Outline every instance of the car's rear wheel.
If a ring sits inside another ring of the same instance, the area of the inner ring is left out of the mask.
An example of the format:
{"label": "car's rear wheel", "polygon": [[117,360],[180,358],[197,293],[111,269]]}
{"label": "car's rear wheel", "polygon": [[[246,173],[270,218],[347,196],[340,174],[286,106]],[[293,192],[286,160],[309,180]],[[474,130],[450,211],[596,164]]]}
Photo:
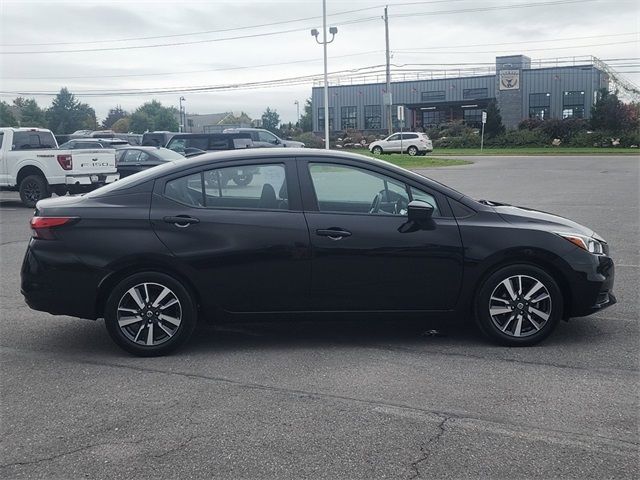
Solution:
{"label": "car's rear wheel", "polygon": [[417,147],[413,146],[409,146],[411,147],[408,147],[407,152],[410,156],[414,156],[418,155],[418,151]]}
{"label": "car's rear wheel", "polygon": [[155,272],[144,272],[131,275],[123,280],[114,288],[106,302],[104,316],[107,329],[112,339],[123,349],[137,356],[157,356],[166,354],[174,350],[188,340],[196,324],[196,309],[192,296],[182,283],[168,275]]}
{"label": "car's rear wheel", "polygon": [[562,294],[556,282],[547,272],[533,265],[517,264],[502,268],[487,278],[478,292],[475,301],[475,311],[476,321],[482,332],[491,339],[505,345],[516,346],[526,346],[535,344],[546,338],[557,325],[562,316],[563,301]]}
{"label": "car's rear wheel", "polygon": [[372,153],[376,155],[381,155],[383,153],[383,149],[379,146],[374,146],[372,150]]}
{"label": "car's rear wheel", "polygon": [[49,186],[46,180],[42,175],[35,174],[26,176],[20,183],[19,190],[20,197],[23,204],[28,207],[34,207],[39,200],[50,197],[51,193]]}

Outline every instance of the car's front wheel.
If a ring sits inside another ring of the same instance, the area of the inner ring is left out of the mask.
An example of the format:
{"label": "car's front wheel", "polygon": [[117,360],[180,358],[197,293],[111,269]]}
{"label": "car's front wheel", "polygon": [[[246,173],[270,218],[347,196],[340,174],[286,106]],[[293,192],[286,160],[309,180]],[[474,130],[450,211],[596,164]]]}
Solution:
{"label": "car's front wheel", "polygon": [[381,155],[383,153],[383,149],[379,146],[374,146],[372,150],[372,153],[376,155]]}
{"label": "car's front wheel", "polygon": [[476,321],[482,332],[491,339],[505,345],[514,346],[526,346],[535,344],[546,338],[557,325],[562,316],[563,302],[562,294],[556,282],[547,272],[536,266],[524,264],[517,264],[501,268],[486,279],[477,294],[475,302],[475,311]]}
{"label": "car's front wheel", "polygon": [[116,285],[106,302],[104,314],[106,327],[112,339],[123,349],[137,356],[157,356],[169,353],[188,340],[196,324],[196,308],[192,296],[182,283],[166,274],[154,272],[144,272],[129,276]]}

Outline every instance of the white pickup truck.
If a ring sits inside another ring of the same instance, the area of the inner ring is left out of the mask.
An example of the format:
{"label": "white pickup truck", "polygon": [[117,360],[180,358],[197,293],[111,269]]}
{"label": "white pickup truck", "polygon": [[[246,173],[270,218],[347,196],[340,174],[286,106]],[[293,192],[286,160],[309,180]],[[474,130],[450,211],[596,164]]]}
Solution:
{"label": "white pickup truck", "polygon": [[49,197],[53,193],[60,195],[85,192],[102,185],[118,180],[119,176],[116,168],[115,149],[60,150],[53,134],[50,130],[35,128],[0,128],[0,188],[4,189],[17,190],[24,205],[33,207],[38,200]]}

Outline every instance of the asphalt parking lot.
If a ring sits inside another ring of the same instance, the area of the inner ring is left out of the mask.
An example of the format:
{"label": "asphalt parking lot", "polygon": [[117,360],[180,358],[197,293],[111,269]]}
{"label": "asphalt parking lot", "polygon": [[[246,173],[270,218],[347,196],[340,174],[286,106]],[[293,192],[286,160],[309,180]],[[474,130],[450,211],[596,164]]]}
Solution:
{"label": "asphalt parking lot", "polygon": [[19,294],[19,268],[29,235],[30,210],[20,206],[15,193],[0,193],[1,395],[0,474],[2,478],[451,478],[637,478],[640,474],[639,404],[640,158],[639,157],[476,157],[473,165],[428,170],[423,173],[472,196],[554,212],[590,226],[609,242],[616,265],[617,305],[594,316],[563,322],[549,340],[533,348],[494,347],[465,325],[387,321],[277,324],[226,328],[200,327],[187,347],[170,357],[146,359],[127,356],[110,341],[102,324],[30,311]]}

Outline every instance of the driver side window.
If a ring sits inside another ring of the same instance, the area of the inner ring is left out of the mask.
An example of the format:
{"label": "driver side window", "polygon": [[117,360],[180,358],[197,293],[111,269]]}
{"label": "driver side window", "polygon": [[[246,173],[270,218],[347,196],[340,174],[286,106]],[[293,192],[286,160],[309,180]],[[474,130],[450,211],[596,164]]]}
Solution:
{"label": "driver side window", "polygon": [[409,198],[406,187],[403,183],[382,175],[355,167],[341,165],[321,163],[310,163],[309,169],[316,195],[319,211],[324,212],[355,213],[359,214],[406,215]]}
{"label": "driver side window", "polygon": [[259,131],[258,133],[259,137],[259,141],[266,142],[273,144],[276,144],[276,137],[272,134],[268,132],[263,131]]}

